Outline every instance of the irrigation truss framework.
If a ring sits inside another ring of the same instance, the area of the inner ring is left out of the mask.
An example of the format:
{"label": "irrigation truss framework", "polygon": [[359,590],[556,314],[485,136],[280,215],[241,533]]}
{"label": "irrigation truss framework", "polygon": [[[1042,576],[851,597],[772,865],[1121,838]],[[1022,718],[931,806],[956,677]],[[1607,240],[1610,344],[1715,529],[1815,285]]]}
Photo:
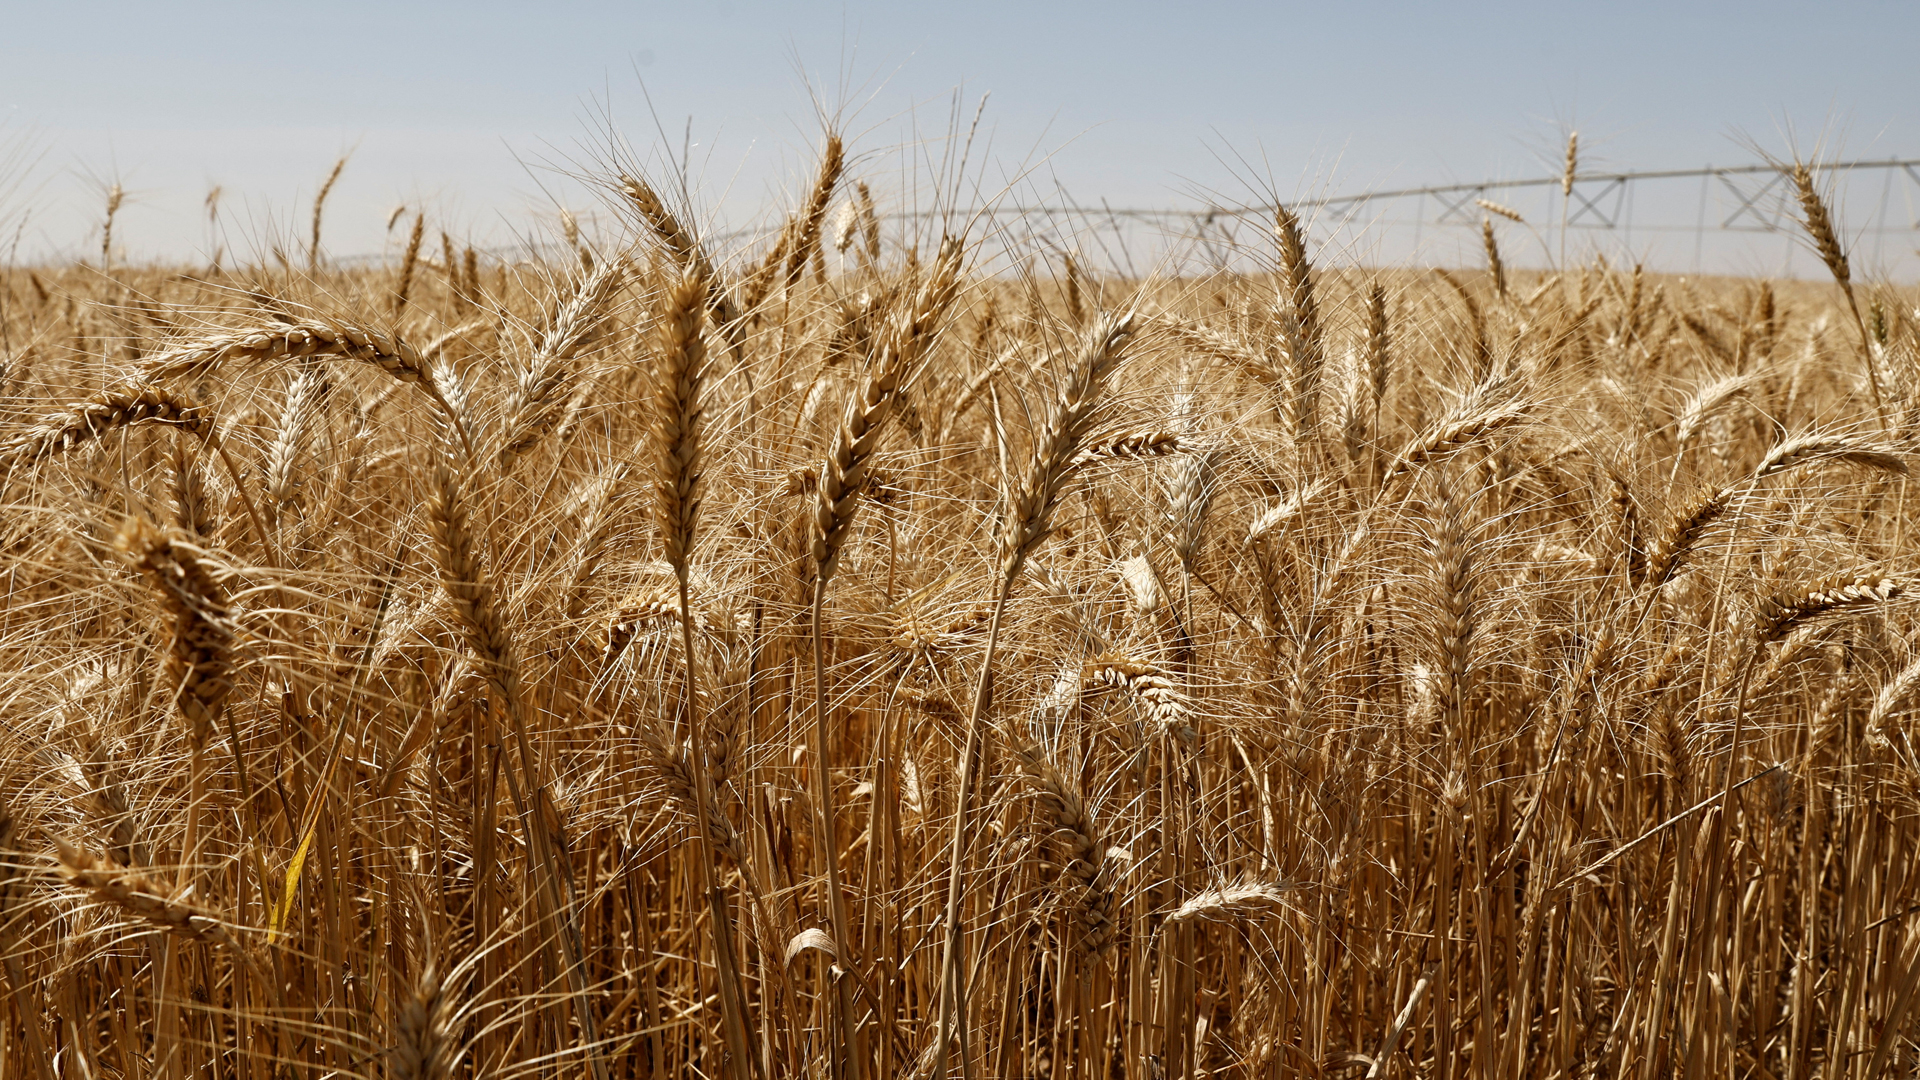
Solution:
{"label": "irrigation truss framework", "polygon": [[[1305,196],[1286,204],[1305,221],[1322,264],[1471,266],[1482,261],[1481,221],[1493,220],[1509,265],[1538,268],[1602,255],[1618,264],[1641,263],[1662,272],[1819,277],[1826,273],[1800,234],[1790,177],[1777,163],[1678,169],[1577,172],[1569,188],[1563,176],[1502,179]],[[1257,270],[1271,266],[1274,203],[1141,208],[1091,204],[1062,196],[1058,200],[996,201],[972,208],[897,209],[879,214],[887,240],[928,249],[942,230],[967,221],[971,236],[987,236],[1004,254],[985,270],[1006,270],[1030,258],[1072,253],[1084,265],[1127,274]],[[1909,282],[1920,279],[1920,158],[1897,157],[1811,163],[1838,221],[1858,277]],[[771,237],[765,226],[708,231],[706,241],[727,255],[757,252]],[[497,258],[561,257],[564,247],[537,242],[486,251]],[[345,257],[341,263],[364,264],[398,257],[391,245],[386,252]],[[1488,202],[1519,213],[1517,224],[1495,214]]]}
{"label": "irrigation truss framework", "polygon": [[[1490,180],[1304,197],[1287,205],[1311,223],[1316,238],[1367,261],[1473,255],[1488,202],[1517,210],[1533,241],[1517,244],[1519,259],[1600,253],[1677,272],[1810,273],[1818,269],[1798,238],[1791,179],[1777,164],[1751,164],[1684,169],[1577,172],[1569,186],[1562,176]],[[1083,258],[1137,273],[1141,260],[1179,269],[1241,266],[1271,246],[1267,238],[1276,208],[1273,204],[1184,208],[1124,208],[1065,201],[997,204],[970,211],[902,211],[883,216],[913,237],[949,218],[989,221],[1046,249],[1080,251]],[[1920,260],[1920,157],[1813,163],[1862,270],[1896,278],[1915,276]],[[1492,217],[1504,231],[1510,222]]]}

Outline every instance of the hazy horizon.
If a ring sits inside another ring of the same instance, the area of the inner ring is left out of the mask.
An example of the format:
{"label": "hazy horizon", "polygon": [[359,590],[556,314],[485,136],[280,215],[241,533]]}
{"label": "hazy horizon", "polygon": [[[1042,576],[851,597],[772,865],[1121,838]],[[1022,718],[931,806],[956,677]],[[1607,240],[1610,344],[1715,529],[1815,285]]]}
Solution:
{"label": "hazy horizon", "polygon": [[[590,3],[532,9],[500,4],[173,5],[170,9],[80,4],[23,11],[5,47],[0,139],[16,156],[0,205],[24,261],[97,256],[104,190],[117,180],[127,192],[114,232],[118,256],[134,261],[263,256],[275,243],[303,251],[313,194],[339,154],[352,154],[327,204],[325,247],[336,259],[382,254],[391,210],[404,204],[464,241],[505,251],[555,231],[561,205],[592,220],[597,200],[572,174],[604,168],[622,144],[657,176],[685,151],[696,205],[714,229],[750,228],[789,203],[811,167],[825,115],[838,119],[856,156],[853,169],[890,202],[939,190],[946,135],[966,129],[982,95],[989,95],[964,191],[1122,207],[1192,207],[1556,173],[1566,131],[1580,131],[1583,169],[1667,169],[1754,162],[1749,142],[1776,154],[1815,149],[1851,158],[1920,157],[1920,125],[1904,112],[1902,46],[1920,27],[1914,8],[1890,3],[1572,7],[1372,5],[1339,9],[1216,4],[1180,14],[1140,3],[1109,6],[1099,16],[996,2],[926,13],[861,2],[830,7],[706,2],[676,7]],[[1786,249],[1778,236],[1715,241],[1703,259],[1690,236],[1647,228],[1624,248],[1670,268],[1776,273]],[[1918,178],[1899,174],[1840,201],[1846,225],[1910,227]],[[1409,241],[1364,213],[1337,241],[1349,257],[1400,258]],[[1698,185],[1646,197],[1638,216],[1690,216]],[[1878,246],[1887,273],[1911,258],[1910,231]],[[1445,259],[1450,238],[1424,237],[1419,255]],[[217,224],[204,211],[213,187],[222,189]]]}

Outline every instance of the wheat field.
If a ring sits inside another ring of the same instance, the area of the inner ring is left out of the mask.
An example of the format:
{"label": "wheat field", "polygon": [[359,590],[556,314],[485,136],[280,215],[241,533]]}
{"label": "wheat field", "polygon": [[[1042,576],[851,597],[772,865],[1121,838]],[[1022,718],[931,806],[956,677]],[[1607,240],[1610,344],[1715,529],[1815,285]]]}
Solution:
{"label": "wheat field", "polygon": [[996,263],[1006,238],[958,216],[920,236],[888,229],[832,139],[816,176],[754,245],[718,251],[668,185],[615,171],[601,179],[624,228],[515,261],[477,255],[412,216],[403,258],[351,269],[325,259],[318,200],[307,256],[225,266],[114,266],[110,206],[98,261],[10,269],[1,277],[0,944],[6,983],[0,1078],[296,1077],[1167,1078],[1899,1077],[1920,1063],[1920,758],[1908,479],[1920,423],[1920,319],[1913,290],[1859,281],[1810,172],[1787,166],[1830,281],[1682,280],[1594,260],[1543,272],[1502,266],[1503,207],[1489,207],[1483,268],[1368,267],[1325,256],[1284,208],[1248,272],[1125,280],[1065,259]]}

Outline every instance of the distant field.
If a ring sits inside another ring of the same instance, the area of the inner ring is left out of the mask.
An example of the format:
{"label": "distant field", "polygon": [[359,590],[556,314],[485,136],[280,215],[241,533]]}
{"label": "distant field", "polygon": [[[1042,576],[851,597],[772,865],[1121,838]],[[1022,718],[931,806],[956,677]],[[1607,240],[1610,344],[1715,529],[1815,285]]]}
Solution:
{"label": "distant field", "polygon": [[887,237],[834,141],[784,223],[744,255],[721,259],[643,179],[608,177],[628,230],[539,263],[482,258],[410,214],[391,265],[340,270],[313,244],[260,265],[133,267],[93,264],[0,270],[0,579],[0,944],[7,992],[0,1077],[1126,1077],[1869,1077],[1914,1075],[1920,1025],[1920,659],[1910,598],[1920,493],[1908,494],[1920,413],[1917,295],[1856,279],[1810,176],[1799,189],[1810,242],[1836,281],[1683,280],[1605,264],[1508,273],[1490,206],[1483,271],[1322,266],[1291,213],[1276,217],[1260,276],[1117,281],[1053,253],[1008,263],[1005,236]]}

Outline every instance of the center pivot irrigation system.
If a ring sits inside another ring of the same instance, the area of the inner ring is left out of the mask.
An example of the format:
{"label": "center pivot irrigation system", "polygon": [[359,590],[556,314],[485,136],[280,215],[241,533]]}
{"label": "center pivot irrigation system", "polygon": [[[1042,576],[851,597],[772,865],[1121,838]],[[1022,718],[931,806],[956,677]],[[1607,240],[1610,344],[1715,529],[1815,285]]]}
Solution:
{"label": "center pivot irrigation system", "polygon": [[[1668,271],[1792,275],[1824,271],[1800,243],[1792,207],[1792,184],[1777,164],[1577,173],[1569,186],[1563,176],[1489,180],[1300,198],[1287,206],[1311,222],[1315,237],[1369,262],[1400,262],[1409,258],[1470,261],[1477,256],[1481,219],[1490,215],[1503,230],[1525,230],[1512,242],[1516,258],[1603,255]],[[1094,206],[1066,200],[994,205],[972,213],[1033,236],[1043,248],[1057,248],[1132,274],[1144,269],[1142,261],[1163,269],[1246,268],[1253,253],[1266,251],[1275,205],[1211,206],[1189,209]],[[1880,275],[1911,278],[1920,266],[1920,157],[1813,163],[1836,208],[1855,259]],[[888,214],[912,235],[951,215],[950,211],[928,210]],[[1487,204],[1518,214],[1517,224]]]}

